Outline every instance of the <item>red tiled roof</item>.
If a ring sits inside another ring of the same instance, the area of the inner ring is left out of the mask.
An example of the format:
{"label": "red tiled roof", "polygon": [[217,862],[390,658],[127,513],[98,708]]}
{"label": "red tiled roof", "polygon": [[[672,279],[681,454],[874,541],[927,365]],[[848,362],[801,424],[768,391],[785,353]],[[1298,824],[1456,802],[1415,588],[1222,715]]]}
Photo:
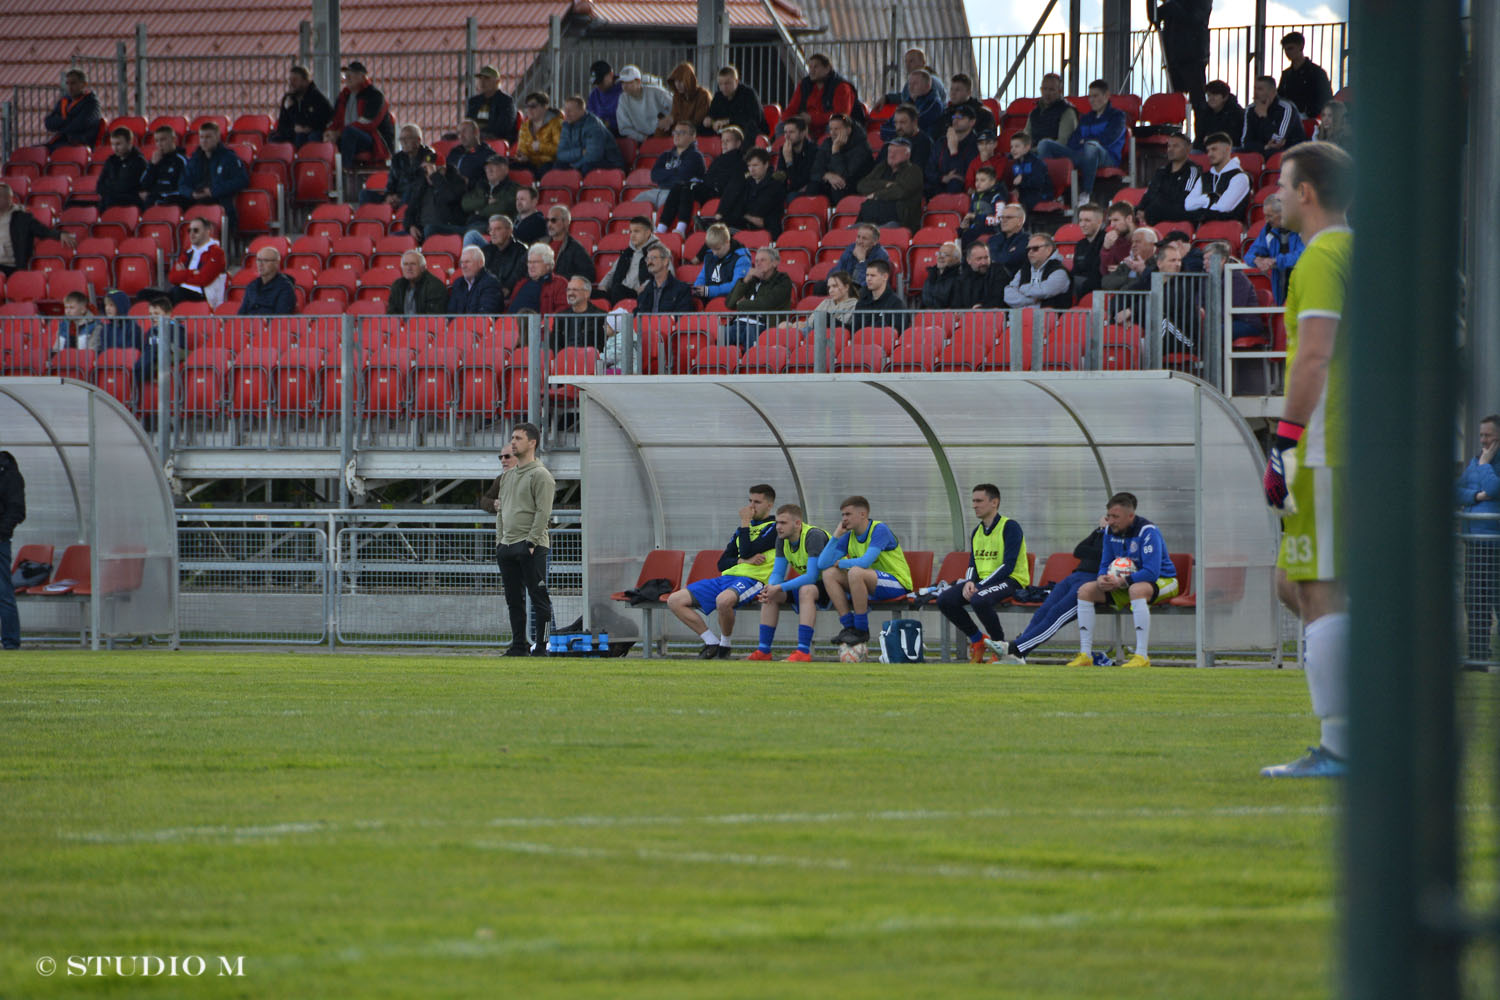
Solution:
{"label": "red tiled roof", "polygon": [[[615,27],[694,27],[698,24],[697,0],[578,0],[573,9],[575,14],[591,17],[596,22]],[[760,0],[726,0],[731,27],[774,29],[775,26]],[[805,28],[809,25],[798,5],[785,0],[772,0],[777,14],[788,28]]]}

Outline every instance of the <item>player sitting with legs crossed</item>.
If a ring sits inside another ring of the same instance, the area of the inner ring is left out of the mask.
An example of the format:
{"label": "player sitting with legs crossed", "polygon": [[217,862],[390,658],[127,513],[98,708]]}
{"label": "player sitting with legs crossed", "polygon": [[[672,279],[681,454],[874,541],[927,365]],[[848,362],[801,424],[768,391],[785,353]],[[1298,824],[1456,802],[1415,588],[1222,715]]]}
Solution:
{"label": "player sitting with legs crossed", "polygon": [[[985,483],[972,488],[971,503],[979,522],[971,535],[971,560],[962,584],[945,589],[937,598],[937,609],[969,640],[969,662],[996,662],[998,655],[1008,652],[998,610],[1000,605],[1014,598],[1017,590],[1030,584],[1029,564],[1023,530],[1017,522],[999,513],[1001,493],[996,485]],[[967,602],[984,628],[982,633],[965,609]]]}
{"label": "player sitting with legs crossed", "polygon": [[823,581],[843,627],[836,640],[841,645],[855,646],[869,641],[868,610],[870,601],[894,600],[905,595],[911,590],[910,570],[897,538],[886,524],[871,519],[869,503],[863,496],[851,496],[840,504],[840,524],[820,559]]}
{"label": "player sitting with legs crossed", "polygon": [[[668,596],[668,607],[681,622],[701,637],[705,645],[700,652],[699,659],[729,658],[736,608],[755,599],[763,588],[774,566],[768,554],[775,544],[775,520],[769,515],[775,499],[775,490],[765,483],[750,487],[748,501],[739,511],[740,525],[718,560],[721,576],[694,582]],[[704,614],[716,610],[722,636],[715,635],[694,607],[695,603]]]}
{"label": "player sitting with legs crossed", "polygon": [[827,606],[827,592],[819,576],[818,561],[829,541],[828,532],[803,521],[803,510],[795,504],[785,504],[777,510],[775,559],[767,586],[760,594],[761,610],[758,649],[749,655],[748,660],[769,661],[779,614],[783,605],[789,604],[799,614],[797,649],[787,657],[787,662],[811,662],[810,652],[817,610],[821,606]]}
{"label": "player sitting with legs crossed", "polygon": [[[1090,666],[1094,664],[1092,649],[1096,615],[1095,604],[1109,600],[1122,610],[1129,606],[1134,622],[1136,641],[1134,654],[1121,665],[1128,667],[1149,667],[1150,604],[1167,601],[1178,594],[1176,570],[1167,552],[1161,532],[1151,521],[1136,515],[1137,497],[1123,491],[1109,498],[1106,513],[1107,525],[1098,579],[1080,587],[1077,605],[1080,642],[1080,652],[1068,666]],[[1111,571],[1116,560],[1128,560],[1134,569],[1122,576]]]}

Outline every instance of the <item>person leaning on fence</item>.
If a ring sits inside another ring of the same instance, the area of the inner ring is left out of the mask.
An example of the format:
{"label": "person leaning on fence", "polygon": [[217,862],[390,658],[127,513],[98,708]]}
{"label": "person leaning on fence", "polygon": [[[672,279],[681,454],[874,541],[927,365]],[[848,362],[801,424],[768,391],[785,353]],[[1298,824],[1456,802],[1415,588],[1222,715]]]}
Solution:
{"label": "person leaning on fence", "polygon": [[[963,579],[940,593],[936,602],[938,610],[967,639],[969,663],[997,662],[999,653],[1005,650],[1004,630],[998,615],[998,607],[1015,599],[1020,590],[1030,584],[1029,563],[1024,533],[1019,523],[1000,513],[1001,494],[997,485],[982,482],[971,490],[971,504],[978,522],[971,534],[971,558]],[[966,604],[980,621],[978,626],[965,609]]]}
{"label": "person leaning on fence", "polygon": [[103,119],[97,96],[88,88],[85,75],[81,70],[71,69],[65,74],[64,93],[44,119],[43,126],[51,135],[45,144],[49,152],[64,146],[94,146]]}
{"label": "person leaning on fence", "polygon": [[[517,466],[501,476],[496,498],[496,556],[508,609],[512,640],[503,656],[547,655],[546,637],[553,618],[547,580],[550,539],[549,527],[556,488],[554,478],[536,457],[540,431],[536,424],[522,423],[515,426],[509,441]],[[529,595],[532,607],[532,646],[526,646],[526,599]]]}
{"label": "person leaning on fence", "polygon": [[480,66],[475,75],[476,93],[467,100],[464,117],[478,123],[481,136],[486,140],[502,140],[513,142],[517,139],[516,110],[513,99],[500,88],[498,69],[491,65]]}
{"label": "person leaning on fence", "polygon": [[395,126],[393,114],[383,94],[370,80],[366,66],[361,61],[353,61],[344,67],[345,85],[336,99],[332,121],[324,140],[334,143],[341,152],[346,169],[361,161],[362,155],[368,163],[386,163],[394,144]]}
{"label": "person leaning on fence", "polygon": [[111,155],[106,159],[98,176],[97,189],[100,209],[119,206],[140,208],[142,204],[141,195],[148,166],[142,154],[135,147],[133,134],[129,128],[120,127],[112,130],[110,134]]}
{"label": "person leaning on fence", "polygon": [[15,530],[26,518],[25,483],[14,456],[8,451],[0,450],[0,649],[14,650],[19,648],[21,637],[20,623],[12,582],[12,541]]}
{"label": "person leaning on fence", "polygon": [[400,262],[401,277],[392,284],[388,294],[386,311],[388,315],[446,315],[449,291],[442,280],[428,270],[424,256],[420,250],[410,249],[403,253]]}
{"label": "person leaning on fence", "polygon": [[157,294],[148,299],[148,316],[150,324],[143,339],[141,353],[133,369],[134,381],[138,387],[144,387],[157,379],[161,346],[165,342],[168,365],[175,366],[186,350],[186,333],[182,324],[171,317],[172,300],[163,294]]}
{"label": "person leaning on fence", "polygon": [[698,206],[714,198],[720,198],[732,182],[744,177],[746,172],[742,147],[745,138],[737,126],[728,126],[720,133],[721,151],[701,177],[690,178],[673,186],[660,207],[658,214],[658,232],[674,231],[680,236],[685,236]]}
{"label": "person leaning on fence", "polygon": [[1500,413],[1483,417],[1479,432],[1480,452],[1468,462],[1456,485],[1456,502],[1463,513],[1488,516],[1460,521],[1460,529],[1465,538],[1465,575],[1464,598],[1468,629],[1468,669],[1485,669],[1482,665],[1497,660],[1491,642],[1492,624],[1500,612],[1500,465],[1496,461],[1500,451]]}
{"label": "person leaning on fence", "polygon": [[597,169],[620,169],[626,166],[615,137],[601,119],[587,111],[583,96],[574,95],[565,99],[563,106],[563,123],[560,130],[558,150],[554,167],[577,170],[581,175]]}
{"label": "person leaning on fence", "polygon": [[13,192],[8,183],[0,179],[0,226],[4,226],[6,239],[0,242],[0,274],[9,275],[18,270],[26,270],[31,262],[34,244],[37,239],[59,239],[70,248],[76,246],[76,236],[41,224],[32,214],[15,204]]}
{"label": "person leaning on fence", "polygon": [[320,142],[333,119],[333,106],[311,78],[309,70],[305,66],[295,65],[288,72],[288,90],[281,100],[275,127],[267,139],[271,142],[288,143],[298,148],[308,142]]}
{"label": "person leaning on fence", "polygon": [[291,316],[297,312],[296,284],[281,270],[281,253],[274,246],[263,246],[257,251],[255,259],[257,278],[248,284],[236,314],[240,316]]}
{"label": "person leaning on fence", "polygon": [[725,302],[729,310],[740,315],[732,322],[725,324],[720,333],[720,343],[726,346],[736,345],[746,350],[754,344],[763,329],[778,322],[778,315],[791,311],[795,292],[790,277],[779,270],[780,253],[773,245],[756,249],[752,267],[729,294]]}

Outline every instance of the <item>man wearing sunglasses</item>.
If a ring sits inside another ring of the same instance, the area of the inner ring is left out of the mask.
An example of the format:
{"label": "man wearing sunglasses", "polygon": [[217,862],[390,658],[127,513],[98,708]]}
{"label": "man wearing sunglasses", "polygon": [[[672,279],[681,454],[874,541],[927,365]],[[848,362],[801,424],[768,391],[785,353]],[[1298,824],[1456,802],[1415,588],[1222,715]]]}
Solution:
{"label": "man wearing sunglasses", "polygon": [[174,305],[186,301],[206,301],[212,308],[224,303],[227,284],[227,262],[223,248],[214,237],[212,225],[206,219],[194,218],[188,224],[188,242],[168,275],[168,281],[172,287],[168,294]]}
{"label": "man wearing sunglasses", "polygon": [[1051,236],[1035,232],[1029,236],[1026,251],[1028,261],[1018,269],[1004,290],[1005,304],[1011,308],[1042,307],[1060,309],[1070,308],[1072,304],[1071,279]]}

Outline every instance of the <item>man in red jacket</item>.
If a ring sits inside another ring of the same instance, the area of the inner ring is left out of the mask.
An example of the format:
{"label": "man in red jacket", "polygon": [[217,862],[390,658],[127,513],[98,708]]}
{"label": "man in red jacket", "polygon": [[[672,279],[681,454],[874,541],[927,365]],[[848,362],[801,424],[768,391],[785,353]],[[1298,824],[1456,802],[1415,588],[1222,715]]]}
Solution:
{"label": "man in red jacket", "polygon": [[326,140],[337,145],[347,166],[355,164],[363,153],[371,163],[386,163],[395,144],[394,118],[382,93],[370,82],[365,64],[354,60],[343,68],[346,84],[337,98]]}
{"label": "man in red jacket", "polygon": [[213,236],[212,224],[205,219],[193,218],[188,225],[189,245],[185,247],[168,275],[168,282],[173,286],[168,294],[174,304],[186,301],[207,301],[210,306],[216,307],[224,302],[227,284],[227,260],[222,247]]}
{"label": "man in red jacket", "polygon": [[[807,59],[808,75],[799,84],[783,115],[784,119],[800,113],[806,116],[815,137],[821,138],[827,128],[831,116],[836,113],[853,117],[858,103],[858,96],[854,86],[835,72],[827,56],[817,52]],[[862,128],[864,124],[861,119],[855,123]]]}

